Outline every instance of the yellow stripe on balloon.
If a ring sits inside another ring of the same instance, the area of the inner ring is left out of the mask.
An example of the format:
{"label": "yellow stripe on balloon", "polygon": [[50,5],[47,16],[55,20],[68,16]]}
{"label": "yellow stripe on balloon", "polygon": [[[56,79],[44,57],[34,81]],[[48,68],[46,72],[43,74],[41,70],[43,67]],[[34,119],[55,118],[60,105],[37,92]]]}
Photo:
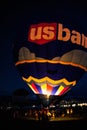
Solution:
{"label": "yellow stripe on balloon", "polygon": [[55,94],[55,95],[59,95],[62,91],[62,90],[65,88],[61,85],[58,89],[56,93]]}
{"label": "yellow stripe on balloon", "polygon": [[22,77],[23,80],[27,82],[29,82],[33,81],[39,83],[46,82],[46,81],[54,85],[57,85],[63,82],[66,86],[69,85],[70,87],[70,85],[74,86],[76,84],[76,80],[70,82],[65,78],[59,80],[55,80],[51,79],[50,78],[46,76],[46,77],[39,79],[35,78],[31,76],[30,76],[27,78]]}
{"label": "yellow stripe on balloon", "polygon": [[47,94],[47,84],[46,83],[42,83],[41,85],[41,89],[43,94]]}

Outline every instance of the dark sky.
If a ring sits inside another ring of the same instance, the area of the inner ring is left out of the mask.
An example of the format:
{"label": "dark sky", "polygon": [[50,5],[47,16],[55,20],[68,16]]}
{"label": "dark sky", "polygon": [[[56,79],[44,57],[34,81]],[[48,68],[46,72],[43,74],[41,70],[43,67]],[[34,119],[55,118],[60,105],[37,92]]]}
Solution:
{"label": "dark sky", "polygon": [[[25,88],[29,91],[31,91],[24,82],[21,78],[18,71],[17,70],[14,65],[13,58],[13,45],[16,39],[16,37],[18,37],[19,32],[22,31],[21,27],[23,26],[28,17],[30,20],[35,14],[35,17],[38,17],[37,12],[41,13],[40,11],[45,12],[43,11],[50,10],[53,16],[54,14],[55,16],[55,10],[59,9],[63,12],[61,13],[69,12],[67,13],[66,13],[66,17],[69,16],[72,18],[72,14],[76,19],[77,21],[76,25],[79,22],[83,29],[83,33],[84,31],[86,36],[87,36],[87,11],[86,7],[80,4],[80,5],[77,4],[75,5],[71,3],[66,2],[62,3],[62,1],[59,5],[59,3],[44,3],[44,1],[41,5],[41,3],[28,3],[30,2],[23,3],[9,2],[4,4],[4,1],[0,6],[1,6],[0,11],[0,40],[1,38],[0,47],[0,95],[11,95],[16,89],[21,88]],[[80,97],[87,98],[87,73],[86,73],[79,82],[67,95],[67,96],[76,97]]]}

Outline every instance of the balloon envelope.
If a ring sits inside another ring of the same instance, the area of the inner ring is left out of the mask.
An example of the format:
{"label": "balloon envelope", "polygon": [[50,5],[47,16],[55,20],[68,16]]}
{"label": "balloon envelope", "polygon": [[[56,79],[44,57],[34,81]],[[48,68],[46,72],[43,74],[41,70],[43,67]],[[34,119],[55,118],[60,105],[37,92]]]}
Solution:
{"label": "balloon envelope", "polygon": [[62,21],[62,22],[56,19],[55,18],[54,23],[52,19],[50,20],[42,19],[35,22],[33,22],[29,23],[26,30],[27,30],[27,37],[23,41],[19,41],[15,44],[14,49],[14,59],[15,65],[19,71],[22,77],[22,78],[32,90],[35,94],[52,95],[54,95],[61,96],[68,92],[71,88],[75,86],[76,84],[87,70],[87,45],[86,38],[85,34],[81,33],[79,29],[77,27],[76,29],[67,22]]}

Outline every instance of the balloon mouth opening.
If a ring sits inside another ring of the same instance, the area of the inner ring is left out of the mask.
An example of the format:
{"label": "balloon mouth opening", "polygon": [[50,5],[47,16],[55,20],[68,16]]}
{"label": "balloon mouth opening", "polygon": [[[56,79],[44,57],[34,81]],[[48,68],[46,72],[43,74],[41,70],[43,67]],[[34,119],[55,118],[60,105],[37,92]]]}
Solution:
{"label": "balloon mouth opening", "polygon": [[41,79],[37,79],[33,77],[30,77],[26,79],[27,78],[22,77],[23,79],[32,90],[35,94],[39,94],[46,95],[46,96],[48,99],[50,95],[60,96],[66,94],[64,93],[68,92],[74,85],[75,87],[76,81],[70,82],[66,79],[65,78],[58,80],[53,80],[47,77],[45,77]]}

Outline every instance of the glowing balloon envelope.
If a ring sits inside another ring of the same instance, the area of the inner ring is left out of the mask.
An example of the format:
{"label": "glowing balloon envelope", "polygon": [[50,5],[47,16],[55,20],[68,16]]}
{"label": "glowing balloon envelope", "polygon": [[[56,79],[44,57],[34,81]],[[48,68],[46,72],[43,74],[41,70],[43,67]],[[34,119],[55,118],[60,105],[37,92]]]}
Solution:
{"label": "glowing balloon envelope", "polygon": [[29,27],[28,33],[27,40],[26,40],[22,42],[19,41],[16,45],[15,43],[14,52],[14,59],[15,65],[19,71],[22,77],[22,78],[32,90],[35,94],[50,95],[55,95],[59,96],[63,95],[69,91],[72,87],[74,87],[79,80],[82,76],[87,70],[87,39],[85,35],[80,33],[78,30],[72,30],[67,26],[64,24],[56,22],[52,23],[46,22],[40,22],[42,23],[31,24]]}

